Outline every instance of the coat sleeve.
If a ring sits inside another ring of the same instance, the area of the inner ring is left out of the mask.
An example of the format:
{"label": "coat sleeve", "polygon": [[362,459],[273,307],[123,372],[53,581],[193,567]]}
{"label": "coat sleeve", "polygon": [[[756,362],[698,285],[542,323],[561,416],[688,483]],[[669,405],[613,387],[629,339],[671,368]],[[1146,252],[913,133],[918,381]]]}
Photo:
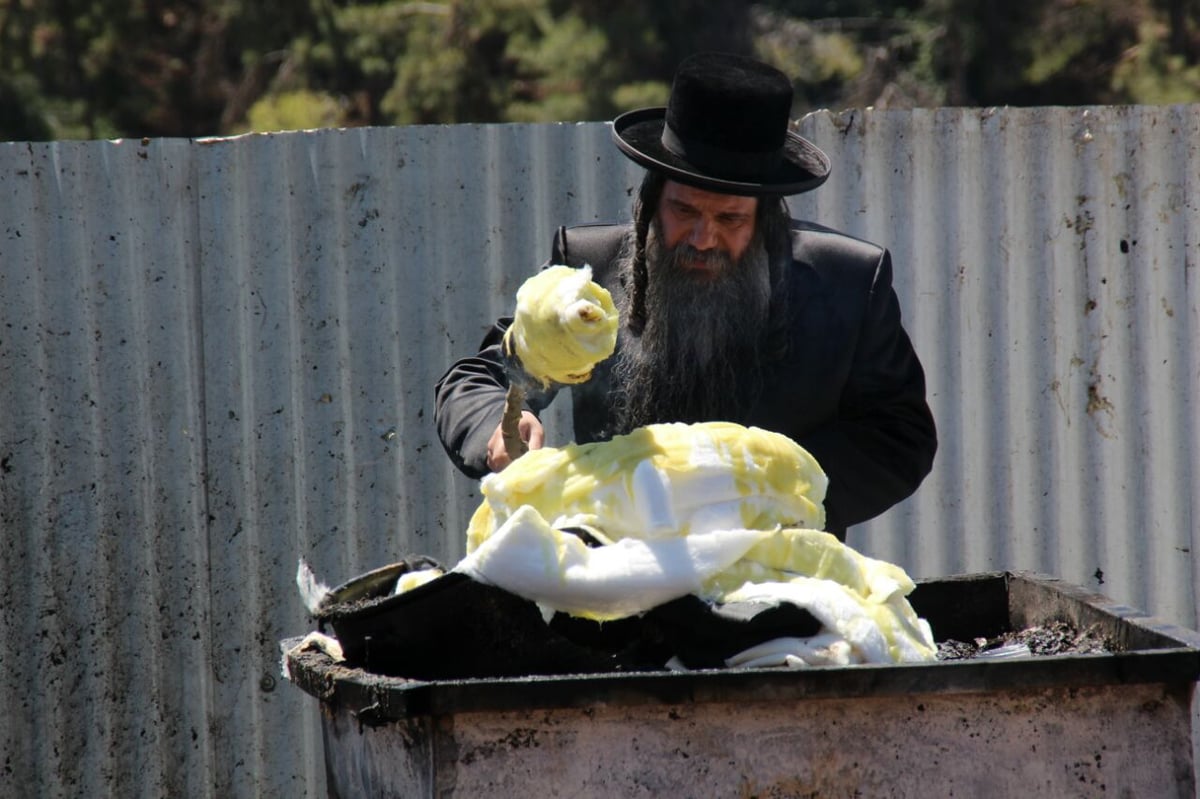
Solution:
{"label": "coat sleeve", "polygon": [[502,318],[493,325],[483,340],[476,355],[457,360],[439,379],[435,388],[435,423],[442,445],[454,464],[467,476],[478,479],[487,474],[487,444],[502,416],[508,384],[501,348],[502,335],[511,323],[511,318]]}
{"label": "coat sleeve", "polygon": [[884,250],[875,271],[850,370],[839,401],[836,417],[807,435],[800,441],[820,462],[830,480],[826,500],[827,528],[836,532],[876,516],[913,493],[931,469],[938,442],[934,421],[926,401],[924,372],[902,324],[899,303],[892,286],[891,255]]}
{"label": "coat sleeve", "polygon": [[[505,332],[511,323],[511,317],[501,317],[485,335],[476,354],[456,361],[440,378],[435,387],[435,423],[442,445],[454,464],[467,476],[478,479],[488,474],[486,445],[502,418],[509,383],[501,343]],[[527,389],[524,407],[537,415],[547,406],[556,394],[556,388],[544,389]]]}

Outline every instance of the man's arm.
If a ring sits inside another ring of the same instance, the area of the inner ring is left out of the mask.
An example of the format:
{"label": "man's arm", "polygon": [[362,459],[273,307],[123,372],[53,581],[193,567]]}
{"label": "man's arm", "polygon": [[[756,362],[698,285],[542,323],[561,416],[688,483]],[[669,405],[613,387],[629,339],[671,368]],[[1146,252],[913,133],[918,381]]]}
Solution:
{"label": "man's arm", "polygon": [[[505,332],[512,322],[511,316],[499,320],[485,336],[476,355],[458,360],[438,381],[435,393],[435,420],[439,436],[446,451],[457,467],[470,477],[480,478],[492,470],[488,466],[489,442],[501,419],[508,384],[501,344]],[[541,268],[554,264],[566,264],[577,267],[591,264],[595,280],[603,283],[606,272],[619,250],[628,226],[592,224],[569,228],[557,228],[551,247],[551,257]],[[556,389],[527,392],[525,407],[535,415],[547,406],[556,394]]]}
{"label": "man's arm", "polygon": [[912,494],[931,470],[937,443],[935,424],[925,398],[924,372],[902,324],[898,300],[893,289],[890,256],[885,250],[877,266],[848,379],[839,402],[837,418],[799,441],[815,456],[831,480],[826,499],[827,527],[835,532],[874,517]]}
{"label": "man's arm", "polygon": [[436,384],[434,417],[439,437],[452,462],[469,477],[480,478],[488,473],[487,459],[489,439],[501,419],[508,385],[500,343],[511,319],[502,317],[487,333],[476,355],[459,359],[445,372]]}
{"label": "man's arm", "polygon": [[[436,384],[434,417],[439,437],[452,462],[467,476],[478,479],[493,471],[489,462],[489,451],[496,448],[493,444],[504,411],[505,399],[509,383],[501,344],[504,334],[511,322],[511,318],[505,317],[497,321],[485,336],[476,355],[460,359],[452,365]],[[525,411],[535,416],[555,397],[555,389],[526,391]],[[540,446],[542,433],[539,422],[528,440],[534,448]]]}

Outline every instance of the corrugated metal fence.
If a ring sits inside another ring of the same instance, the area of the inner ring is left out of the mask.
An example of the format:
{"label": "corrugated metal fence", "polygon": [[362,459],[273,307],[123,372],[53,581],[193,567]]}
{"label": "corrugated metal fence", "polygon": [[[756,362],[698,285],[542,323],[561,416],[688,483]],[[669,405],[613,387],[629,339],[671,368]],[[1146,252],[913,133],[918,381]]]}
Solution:
{"label": "corrugated metal fence", "polygon": [[[322,753],[311,699],[279,679],[277,641],[311,628],[293,582],[299,557],[332,584],[414,552],[456,561],[477,493],[446,461],[432,428],[432,384],[452,358],[469,352],[524,279],[546,256],[552,228],[561,222],[626,218],[639,171],[616,153],[603,124],[366,129],[253,136],[234,139],[0,144],[0,696],[0,796],[324,797]],[[1200,106],[819,113],[800,125],[836,162],[828,185],[792,201],[794,212],[892,247],[905,319],[925,363],[942,445],[934,472],[914,498],[850,535],[853,545],[924,576],[1008,568],[1050,572],[1190,627],[1197,620],[1194,500],[1200,486],[1200,353],[1194,345],[1200,326]],[[549,420],[562,441],[566,407]]]}

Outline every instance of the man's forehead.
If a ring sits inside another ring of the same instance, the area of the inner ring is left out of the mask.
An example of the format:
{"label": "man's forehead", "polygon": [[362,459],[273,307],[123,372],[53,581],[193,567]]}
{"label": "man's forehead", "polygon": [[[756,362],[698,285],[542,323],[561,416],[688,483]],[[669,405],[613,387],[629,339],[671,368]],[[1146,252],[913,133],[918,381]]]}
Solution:
{"label": "man's forehead", "polygon": [[713,192],[668,180],[664,184],[662,198],[666,200],[683,203],[690,206],[716,212],[732,212],[753,213],[757,206],[757,197],[735,195]]}

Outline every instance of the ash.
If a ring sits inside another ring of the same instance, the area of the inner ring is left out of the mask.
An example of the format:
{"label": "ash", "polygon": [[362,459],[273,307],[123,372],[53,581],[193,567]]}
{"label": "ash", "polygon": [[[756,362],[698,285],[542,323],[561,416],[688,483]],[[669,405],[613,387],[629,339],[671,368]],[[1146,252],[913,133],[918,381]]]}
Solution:
{"label": "ash", "polygon": [[949,640],[938,643],[938,659],[943,661],[982,658],[1002,658],[1075,654],[1102,654],[1118,651],[1112,642],[1101,634],[1095,625],[1082,631],[1067,622],[1057,621],[1044,625],[1006,633],[990,638],[981,637],[969,642]]}

